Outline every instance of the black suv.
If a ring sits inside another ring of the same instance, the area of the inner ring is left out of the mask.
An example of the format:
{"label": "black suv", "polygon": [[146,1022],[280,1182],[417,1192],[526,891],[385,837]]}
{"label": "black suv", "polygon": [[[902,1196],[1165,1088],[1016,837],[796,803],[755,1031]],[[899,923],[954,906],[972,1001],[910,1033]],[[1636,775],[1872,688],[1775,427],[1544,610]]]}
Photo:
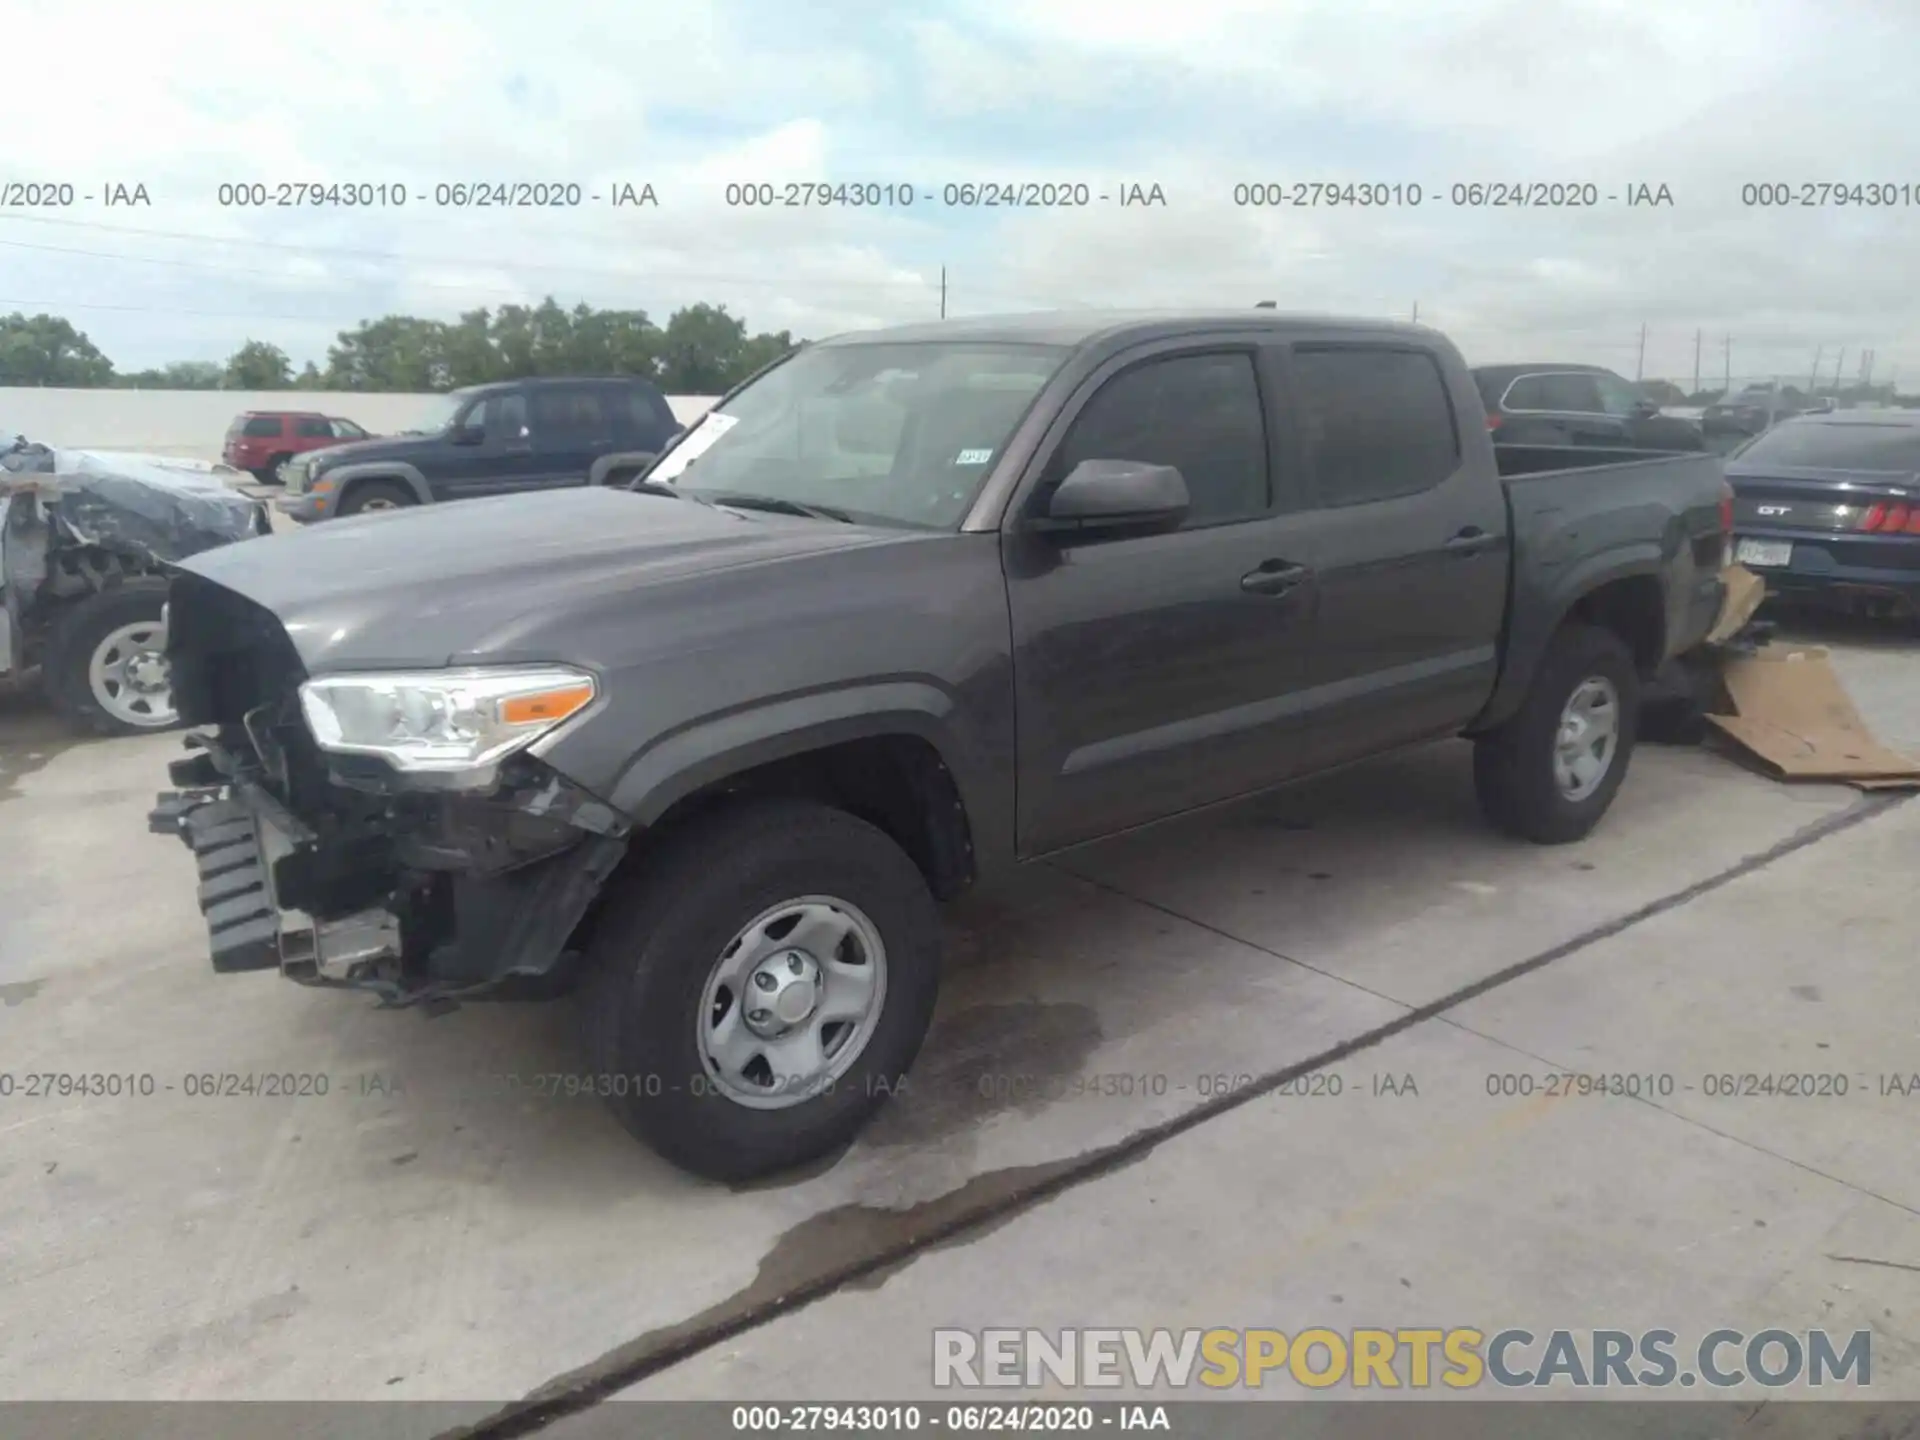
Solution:
{"label": "black suv", "polygon": [[395,436],[336,446],[294,458],[284,469],[286,494],[278,502],[283,512],[302,522],[446,500],[483,497],[519,491],[624,482],[638,474],[680,429],[664,395],[651,382],[631,377],[572,378],[542,377],[474,386],[423,399],[424,411],[419,428]]}
{"label": "black suv", "polygon": [[1671,451],[1705,449],[1701,427],[1689,420],[1661,414],[1657,404],[1642,397],[1633,383],[1603,367],[1569,364],[1510,364],[1475,368],[1473,374],[1486,407],[1488,427],[1498,444],[1572,445]]}

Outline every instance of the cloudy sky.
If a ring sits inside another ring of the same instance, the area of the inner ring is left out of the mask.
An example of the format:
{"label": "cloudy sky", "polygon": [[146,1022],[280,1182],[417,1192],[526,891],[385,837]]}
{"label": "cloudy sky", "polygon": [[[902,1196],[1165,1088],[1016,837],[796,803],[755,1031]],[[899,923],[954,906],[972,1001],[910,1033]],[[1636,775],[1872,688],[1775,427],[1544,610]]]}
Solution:
{"label": "cloudy sky", "polygon": [[[1876,376],[1920,377],[1920,11],[1914,0],[1175,0],[768,0],[338,1],[328,5],[9,0],[5,39],[19,79],[52,86],[29,126],[10,121],[0,182],[73,182],[77,197],[144,184],[152,205],[0,210],[0,308],[66,313],[126,371],[179,359],[221,359],[250,336],[319,362],[338,329],[393,310],[433,316],[541,297],[667,313],[695,300],[724,303],[753,327],[808,335],[939,314],[942,266],[951,315],[1066,306],[1228,304],[1419,317],[1450,331],[1474,359],[1582,359],[1634,373],[1646,325],[1645,373],[1691,379],[1698,332],[1705,376],[1734,375],[1798,374],[1873,350]],[[355,210],[222,207],[221,184],[381,182],[407,190],[405,207]],[[911,206],[745,209],[725,203],[728,182],[868,182],[912,190]],[[1420,187],[1422,204],[1363,209],[1236,207],[1235,185],[1318,181]],[[1756,208],[1742,203],[1742,185],[1825,182],[1904,185],[1904,206]],[[1592,210],[1488,209],[1450,203],[1455,184],[1532,181],[1595,186],[1603,202]],[[518,180],[580,185],[580,207],[486,211],[435,204],[436,186]],[[1086,208],[989,210],[943,204],[947,184],[1086,184]],[[652,185],[658,206],[614,209],[618,184]],[[1160,186],[1165,206],[1120,207],[1129,185]],[[1670,190],[1671,206],[1628,207],[1637,184]]]}

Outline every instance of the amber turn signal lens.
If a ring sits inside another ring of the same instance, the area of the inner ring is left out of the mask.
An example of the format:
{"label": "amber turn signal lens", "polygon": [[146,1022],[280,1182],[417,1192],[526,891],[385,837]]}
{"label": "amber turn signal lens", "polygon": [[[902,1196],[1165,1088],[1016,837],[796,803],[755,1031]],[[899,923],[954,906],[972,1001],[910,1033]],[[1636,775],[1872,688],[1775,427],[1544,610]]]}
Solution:
{"label": "amber turn signal lens", "polygon": [[572,715],[590,703],[594,696],[594,686],[583,683],[560,688],[507,698],[500,701],[499,714],[502,723],[513,725],[552,723]]}

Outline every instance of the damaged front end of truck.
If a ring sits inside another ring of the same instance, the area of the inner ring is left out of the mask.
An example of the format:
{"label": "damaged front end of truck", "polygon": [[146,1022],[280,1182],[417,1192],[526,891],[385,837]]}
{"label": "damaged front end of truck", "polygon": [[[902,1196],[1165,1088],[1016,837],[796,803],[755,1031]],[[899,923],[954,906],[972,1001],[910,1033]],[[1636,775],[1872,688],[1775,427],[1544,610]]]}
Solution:
{"label": "damaged front end of truck", "polygon": [[169,662],[182,721],[197,728],[149,819],[152,831],[179,836],[196,857],[213,967],[223,972],[275,969],[300,983],[366,990],[390,1005],[433,1004],[544,988],[567,978],[582,920],[629,845],[629,825],[614,809],[542,761],[539,743],[595,709],[599,691],[590,673],[549,665],[309,676],[285,626],[264,606],[190,571],[175,579],[169,597]]}

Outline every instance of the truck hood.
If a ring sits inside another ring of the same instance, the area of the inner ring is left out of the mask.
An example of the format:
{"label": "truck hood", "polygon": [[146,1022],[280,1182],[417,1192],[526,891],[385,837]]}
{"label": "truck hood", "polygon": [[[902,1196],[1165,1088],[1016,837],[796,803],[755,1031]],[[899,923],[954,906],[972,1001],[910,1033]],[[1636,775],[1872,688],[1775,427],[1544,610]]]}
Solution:
{"label": "truck hood", "polygon": [[327,465],[359,463],[363,461],[403,460],[427,450],[436,449],[444,443],[439,434],[431,432],[370,437],[362,440],[329,443],[294,457],[311,467],[323,462]]}
{"label": "truck hood", "polygon": [[356,516],[198,556],[185,568],[265,608],[282,624],[309,673],[350,669],[574,659],[569,642],[580,621],[614,607],[638,621],[647,612],[650,591],[714,573],[897,540],[909,532],[717,509],[688,500],[595,487],[519,494]]}

